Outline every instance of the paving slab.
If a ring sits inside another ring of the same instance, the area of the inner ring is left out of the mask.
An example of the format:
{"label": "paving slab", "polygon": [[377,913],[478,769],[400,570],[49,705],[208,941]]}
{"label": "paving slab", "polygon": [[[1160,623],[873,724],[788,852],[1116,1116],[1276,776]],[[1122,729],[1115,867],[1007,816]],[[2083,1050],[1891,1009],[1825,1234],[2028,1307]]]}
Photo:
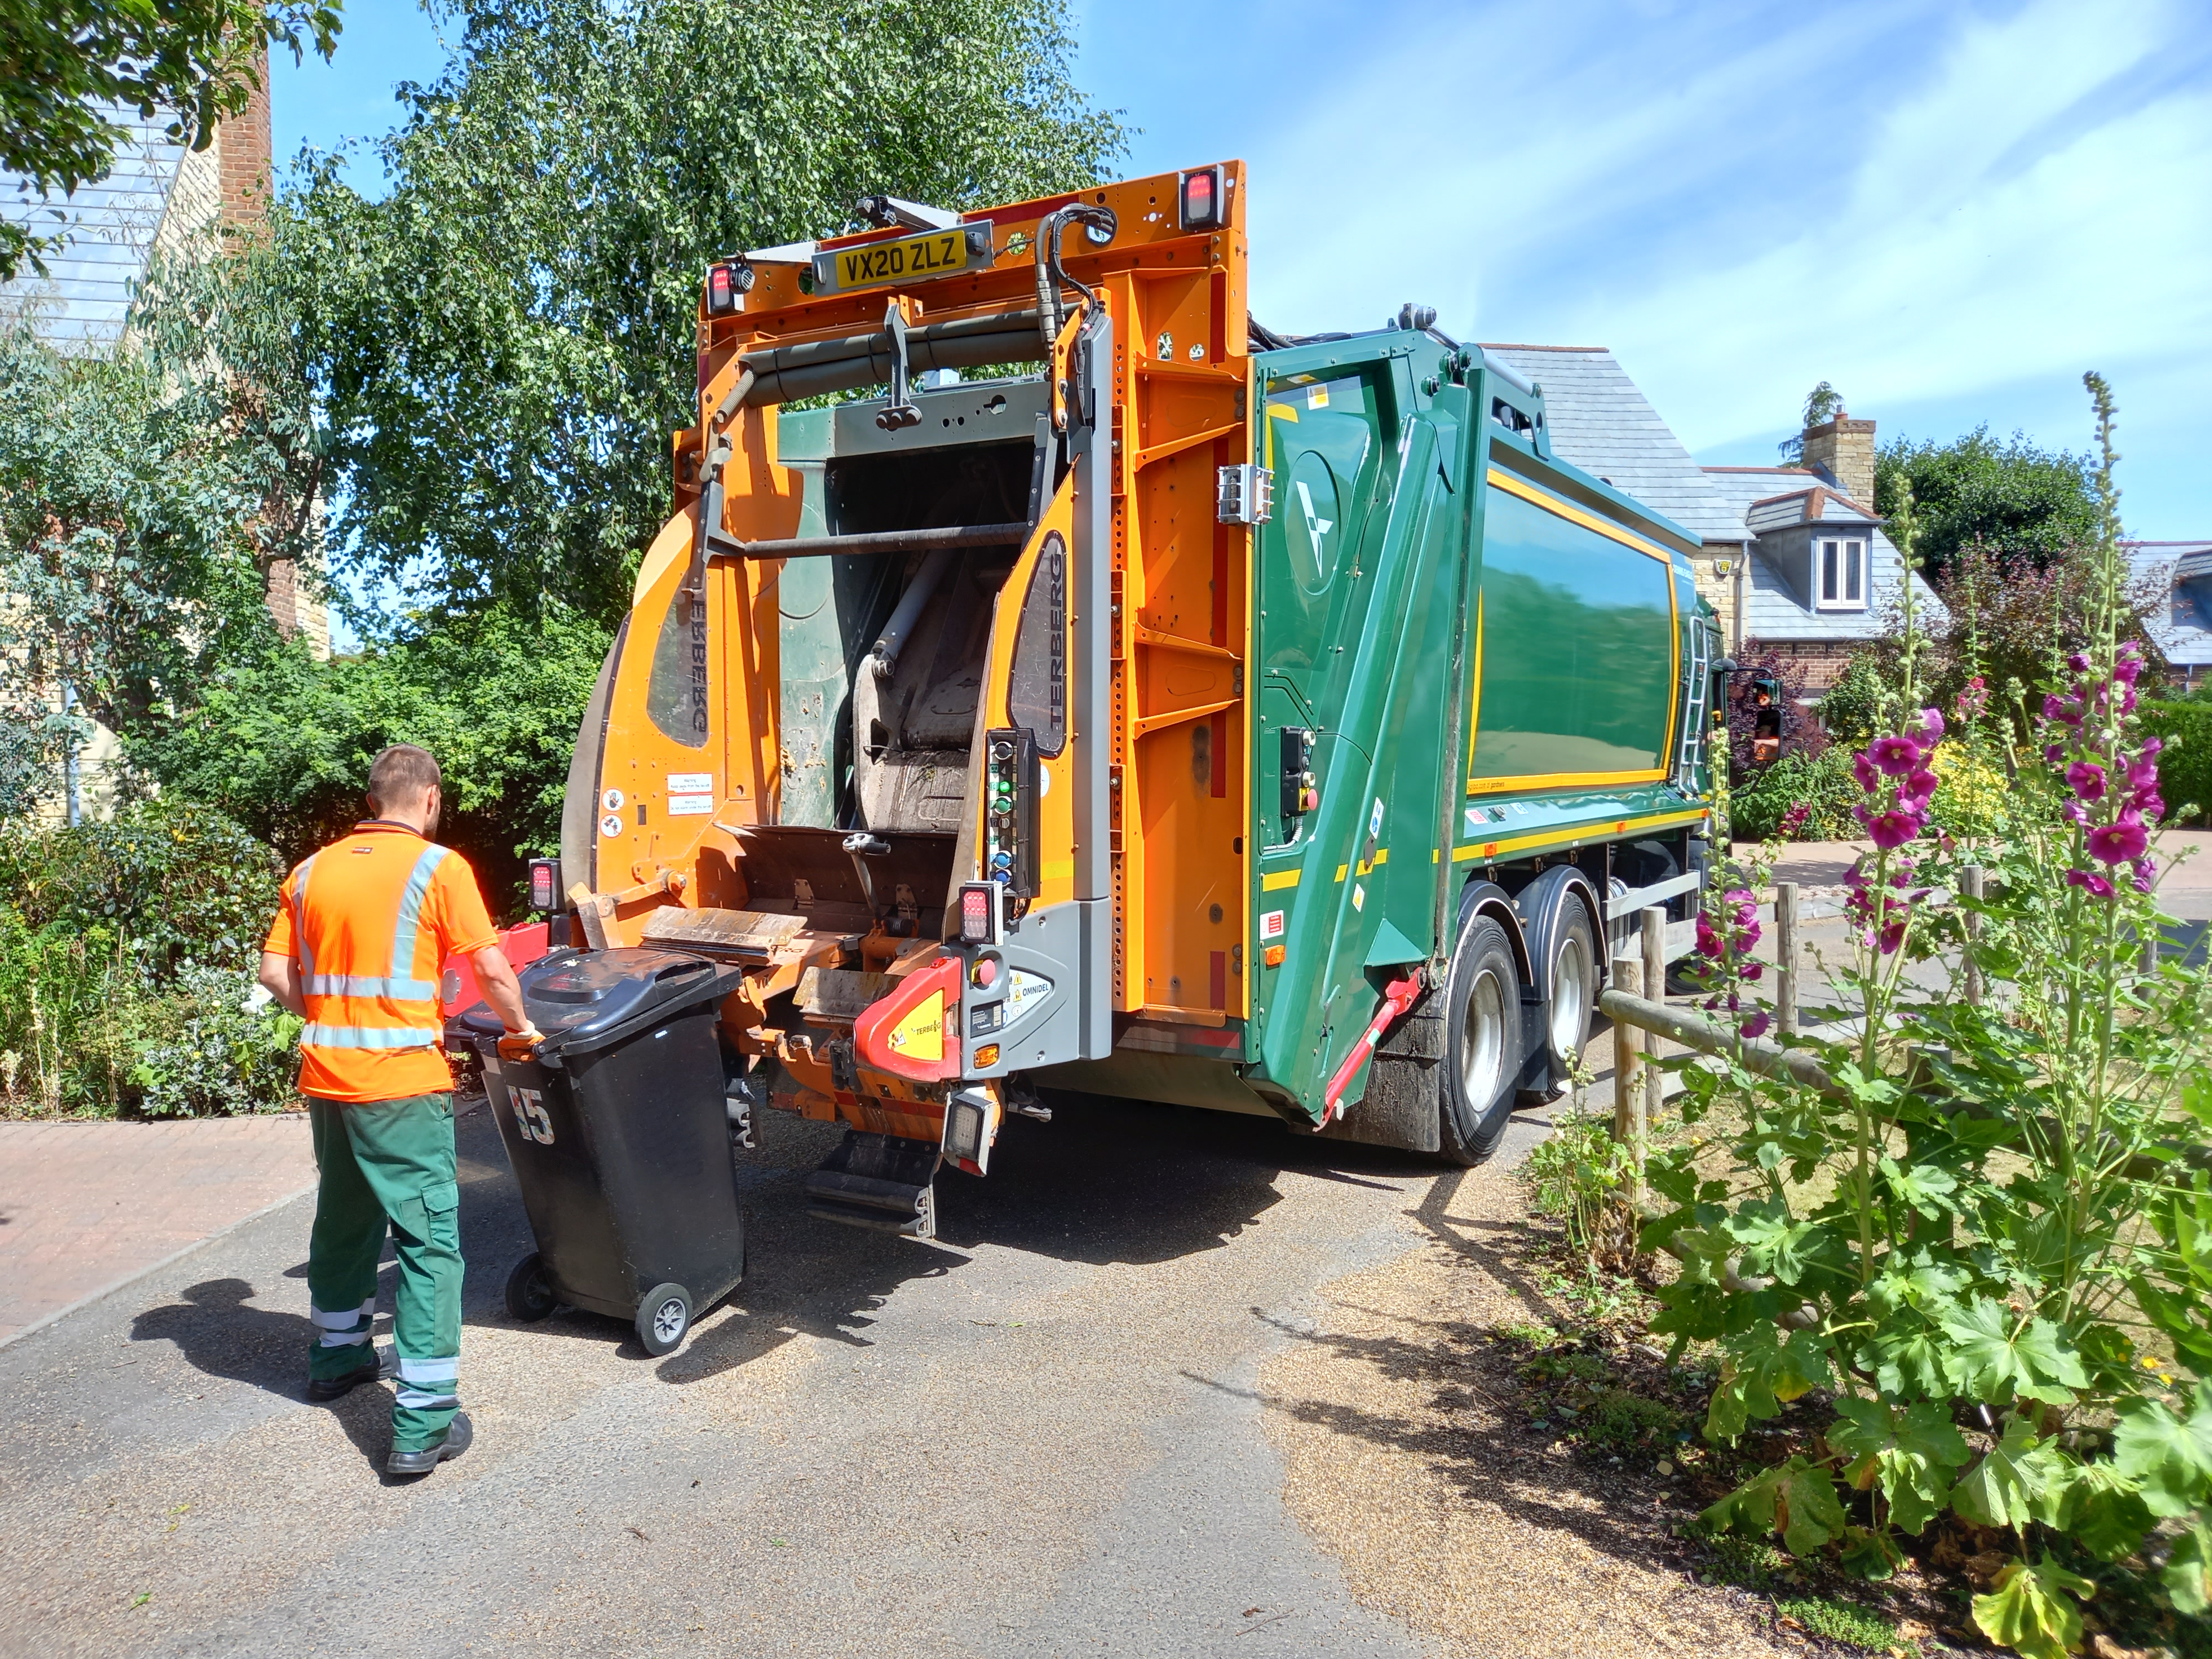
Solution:
{"label": "paving slab", "polygon": [[131,1280],[171,1256],[313,1186],[315,1176],[309,1127],[304,1113],[245,1118],[155,1122],[19,1121],[0,1122],[0,1344],[6,1344],[64,1311]]}

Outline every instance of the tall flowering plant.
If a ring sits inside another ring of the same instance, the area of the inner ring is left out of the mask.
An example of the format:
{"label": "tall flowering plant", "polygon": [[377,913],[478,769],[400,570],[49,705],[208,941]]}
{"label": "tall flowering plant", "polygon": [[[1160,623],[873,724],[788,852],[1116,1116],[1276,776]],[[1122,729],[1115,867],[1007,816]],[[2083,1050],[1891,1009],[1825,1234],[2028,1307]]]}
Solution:
{"label": "tall flowering plant", "polygon": [[[2134,720],[2143,653],[2118,633],[2122,582],[2109,393],[2091,377],[2099,418],[2104,595],[2094,627],[2040,706],[2041,750],[2012,754],[2011,837],[1984,849],[1985,897],[1937,905],[1960,854],[1934,816],[1947,717],[1919,702],[1910,585],[1896,718],[1852,758],[1869,851],[1852,872],[1847,910],[1850,959],[1828,975],[1839,1006],[1810,1051],[1820,1069],[1754,1075],[1737,1051],[1686,1070],[1686,1113],[1733,1125],[1725,1176],[1684,1149],[1650,1165],[1650,1186],[1673,1205],[1648,1221],[1642,1243],[1682,1262],[1653,1330],[1717,1346],[1722,1364],[1705,1432],[1729,1443],[1796,1399],[1816,1404],[1826,1425],[1804,1451],[1765,1468],[1707,1511],[1711,1525],[1776,1532],[1794,1553],[1832,1554],[1869,1577],[1886,1576],[1947,1528],[2008,1537],[2009,1559],[1974,1601],[1973,1619],[1996,1644],[2049,1659],[2080,1645],[2082,1601],[2124,1584],[2185,1618],[2212,1612],[2212,1000],[2204,970],[2148,954],[2159,924],[2150,837],[2162,814],[2156,744]],[[1946,980],[1960,965],[1930,920],[1962,905],[1982,919],[1969,949],[1990,994],[1972,1003]],[[1891,525],[1909,565],[1915,531],[1909,500]],[[1987,695],[1971,683],[1953,718],[1978,720]]]}

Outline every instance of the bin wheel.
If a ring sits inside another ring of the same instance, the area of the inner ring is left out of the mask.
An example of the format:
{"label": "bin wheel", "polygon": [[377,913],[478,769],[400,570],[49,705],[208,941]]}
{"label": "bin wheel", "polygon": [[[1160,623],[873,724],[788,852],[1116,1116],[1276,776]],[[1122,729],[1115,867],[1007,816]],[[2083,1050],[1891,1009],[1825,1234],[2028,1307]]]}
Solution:
{"label": "bin wheel", "polygon": [[684,1288],[671,1282],[656,1287],[641,1301],[635,1320],[635,1328],[647,1353],[656,1358],[665,1354],[678,1347],[688,1331],[692,1315],[691,1301]]}
{"label": "bin wheel", "polygon": [[557,1304],[557,1296],[540,1253],[532,1252],[518,1262],[511,1273],[505,1291],[506,1305],[511,1316],[522,1322],[532,1322],[548,1316]]}

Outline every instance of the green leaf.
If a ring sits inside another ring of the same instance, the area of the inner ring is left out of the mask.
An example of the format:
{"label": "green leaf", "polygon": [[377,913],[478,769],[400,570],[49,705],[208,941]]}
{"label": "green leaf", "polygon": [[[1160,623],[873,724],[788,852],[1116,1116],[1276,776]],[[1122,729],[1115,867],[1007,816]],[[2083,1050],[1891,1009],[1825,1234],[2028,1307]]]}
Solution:
{"label": "green leaf", "polygon": [[2161,1576],[2176,1610],[2190,1617],[2200,1617],[2212,1611],[2212,1525],[2199,1518],[2175,1544]]}
{"label": "green leaf", "polygon": [[1767,1419],[1778,1414],[1782,1405],[1829,1381],[1832,1372],[1825,1343],[1810,1331],[1792,1332],[1785,1342],[1770,1320],[1765,1320],[1723,1340],[1722,1375],[1710,1402],[1705,1432],[1708,1438],[1731,1441],[1741,1434],[1749,1419]]}
{"label": "green leaf", "polygon": [[1935,1164],[1917,1164],[1905,1169],[1886,1156],[1880,1162],[1881,1178],[1897,1200],[1931,1219],[1956,1207],[1951,1195],[1955,1193],[1959,1183],[1954,1175]]}
{"label": "green leaf", "polygon": [[2007,1420],[2002,1439],[1957,1482],[1953,1496],[1953,1506],[1962,1517],[1983,1526],[2006,1528],[2022,1527],[2033,1519],[2035,1504],[2047,1485],[2063,1477],[2065,1463],[2054,1449],[2042,1445],[2027,1419],[2015,1416]]}
{"label": "green leaf", "polygon": [[1902,1408],[1882,1401],[1853,1398],[1838,1401],[1839,1420],[1828,1431],[1828,1443],[1845,1456],[1844,1480],[1862,1491],[1878,1484],[1889,1505],[1892,1522],[1908,1534],[1917,1535],[1951,1498],[1950,1471],[1967,1462],[1973,1454],[1942,1403],[1921,1401]]}
{"label": "green leaf", "polygon": [[1973,1619],[1983,1632],[1999,1645],[2012,1648],[2028,1659],[2062,1659],[2080,1643],[2082,1632],[2080,1615],[2068,1595],[2085,1598],[2094,1593],[2094,1585],[2045,1558],[2039,1566],[2030,1567],[2025,1560],[2013,1562],[2000,1571],[1991,1593],[1973,1597]]}
{"label": "green leaf", "polygon": [[1793,1455],[1786,1463],[1765,1469],[1702,1513],[1701,1521],[1714,1529],[1736,1528],[1758,1533],[1778,1530],[1790,1553],[1803,1556],[1842,1536],[1847,1524],[1826,1468],[1808,1463],[1802,1455]]}
{"label": "green leaf", "polygon": [[1942,1317],[1942,1328],[1955,1346],[1946,1361],[1947,1372],[1960,1389],[1990,1404],[2009,1404],[2016,1396],[2061,1405],[2072,1404],[2071,1389],[2087,1386],[2078,1358],[2063,1346],[2059,1328],[2042,1318],[2029,1320],[2017,1326],[2006,1305],[1985,1296]]}
{"label": "green leaf", "polygon": [[2181,1516],[2194,1509],[2212,1486],[2212,1382],[2200,1382],[2191,1416],[2185,1421],[2156,1400],[2136,1398],[2120,1406],[2115,1438],[2117,1469],[2136,1485],[2152,1513],[2163,1516]]}

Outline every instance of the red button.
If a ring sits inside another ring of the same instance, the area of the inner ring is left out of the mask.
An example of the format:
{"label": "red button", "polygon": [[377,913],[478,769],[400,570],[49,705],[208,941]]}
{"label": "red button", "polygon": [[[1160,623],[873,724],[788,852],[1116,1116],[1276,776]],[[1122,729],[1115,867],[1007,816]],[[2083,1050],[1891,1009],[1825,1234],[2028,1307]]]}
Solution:
{"label": "red button", "polygon": [[978,987],[988,987],[995,981],[998,973],[998,963],[994,958],[985,957],[977,959],[973,966],[971,975],[972,982]]}

